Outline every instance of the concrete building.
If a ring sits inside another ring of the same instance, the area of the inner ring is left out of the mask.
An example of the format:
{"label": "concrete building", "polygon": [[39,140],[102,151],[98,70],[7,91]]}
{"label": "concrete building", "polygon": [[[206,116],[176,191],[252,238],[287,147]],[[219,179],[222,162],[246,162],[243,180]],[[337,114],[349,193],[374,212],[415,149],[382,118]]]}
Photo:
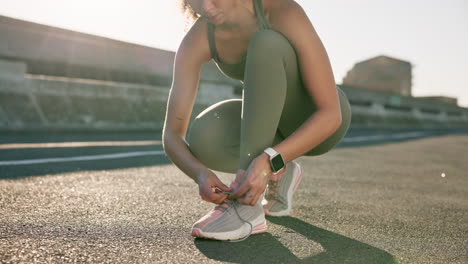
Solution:
{"label": "concrete building", "polygon": [[356,63],[343,79],[343,84],[375,90],[388,91],[401,95],[407,96],[411,96],[412,74],[412,64],[409,62],[386,56],[378,56],[361,62]]}

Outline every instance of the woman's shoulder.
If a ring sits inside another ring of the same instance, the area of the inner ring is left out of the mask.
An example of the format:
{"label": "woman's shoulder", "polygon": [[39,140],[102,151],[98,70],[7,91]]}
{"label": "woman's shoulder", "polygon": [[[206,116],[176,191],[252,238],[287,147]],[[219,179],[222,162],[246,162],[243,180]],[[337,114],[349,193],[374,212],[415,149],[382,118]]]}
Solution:
{"label": "woman's shoulder", "polygon": [[284,18],[286,13],[291,13],[287,11],[289,11],[294,10],[292,9],[300,7],[300,5],[294,0],[260,0],[263,4],[265,12],[269,19],[272,24],[275,24],[275,22],[282,22],[277,20],[283,20]]}
{"label": "woman's shoulder", "polygon": [[290,22],[295,20],[299,17],[304,17],[305,13],[303,8],[300,4],[293,0],[263,0],[265,5],[265,11],[268,17],[268,20],[270,25],[270,29],[277,31],[283,34],[290,31],[295,31],[298,29],[290,26]]}
{"label": "woman's shoulder", "polygon": [[193,24],[187,32],[180,43],[178,51],[184,51],[200,61],[202,63],[206,62],[211,60],[211,54],[209,49],[208,38],[207,21],[204,17],[199,17]]}
{"label": "woman's shoulder", "polygon": [[269,11],[272,12],[276,11],[280,11],[285,8],[287,8],[294,5],[300,5],[294,0],[259,0],[262,1],[265,11]]}

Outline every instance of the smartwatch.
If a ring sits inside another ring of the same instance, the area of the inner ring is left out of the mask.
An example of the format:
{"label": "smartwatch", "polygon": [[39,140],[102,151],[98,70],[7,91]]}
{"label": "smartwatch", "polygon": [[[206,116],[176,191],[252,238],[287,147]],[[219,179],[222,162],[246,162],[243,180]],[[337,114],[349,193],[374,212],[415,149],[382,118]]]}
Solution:
{"label": "smartwatch", "polygon": [[283,158],[280,153],[276,151],[272,148],[268,148],[264,150],[265,153],[269,155],[270,166],[274,174],[276,174],[281,170],[284,168],[285,164]]}

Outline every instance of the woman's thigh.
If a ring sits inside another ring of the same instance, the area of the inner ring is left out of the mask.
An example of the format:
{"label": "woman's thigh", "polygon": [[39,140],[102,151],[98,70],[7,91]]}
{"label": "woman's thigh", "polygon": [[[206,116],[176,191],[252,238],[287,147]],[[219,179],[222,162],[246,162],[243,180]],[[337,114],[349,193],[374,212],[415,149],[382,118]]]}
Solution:
{"label": "woman's thigh", "polygon": [[[219,102],[209,107],[202,112],[191,122],[189,130],[187,134],[186,139],[189,149],[196,158],[207,167],[214,170],[230,173],[236,173],[239,168],[241,123],[242,99],[232,99]],[[283,139],[278,132],[276,134],[274,144],[280,143]]]}

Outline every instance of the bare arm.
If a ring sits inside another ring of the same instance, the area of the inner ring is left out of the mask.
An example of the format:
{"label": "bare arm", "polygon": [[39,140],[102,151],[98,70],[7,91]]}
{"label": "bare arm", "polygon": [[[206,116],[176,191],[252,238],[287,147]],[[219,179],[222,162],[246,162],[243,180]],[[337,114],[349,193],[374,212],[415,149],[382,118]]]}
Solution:
{"label": "bare arm", "polygon": [[209,59],[206,53],[201,48],[203,45],[201,37],[203,33],[200,21],[197,21],[183,39],[177,51],[175,58],[173,72],[173,80],[168,99],[165,121],[163,131],[163,146],[167,155],[176,166],[197,183],[198,183],[200,174],[206,172],[206,167],[193,156],[186,144],[185,138],[196,97],[202,64]]}
{"label": "bare arm", "polygon": [[206,201],[218,204],[222,203],[227,197],[227,195],[214,190],[218,189],[225,191],[231,191],[231,189],[222,183],[216,175],[199,161],[190,151],[185,139],[191,115],[197,94],[198,86],[202,64],[211,58],[206,37],[206,22],[199,19],[184,38],[176,54],[174,65],[173,83],[169,95],[163,133],[163,146],[167,155],[175,165],[198,184],[200,197]]}

